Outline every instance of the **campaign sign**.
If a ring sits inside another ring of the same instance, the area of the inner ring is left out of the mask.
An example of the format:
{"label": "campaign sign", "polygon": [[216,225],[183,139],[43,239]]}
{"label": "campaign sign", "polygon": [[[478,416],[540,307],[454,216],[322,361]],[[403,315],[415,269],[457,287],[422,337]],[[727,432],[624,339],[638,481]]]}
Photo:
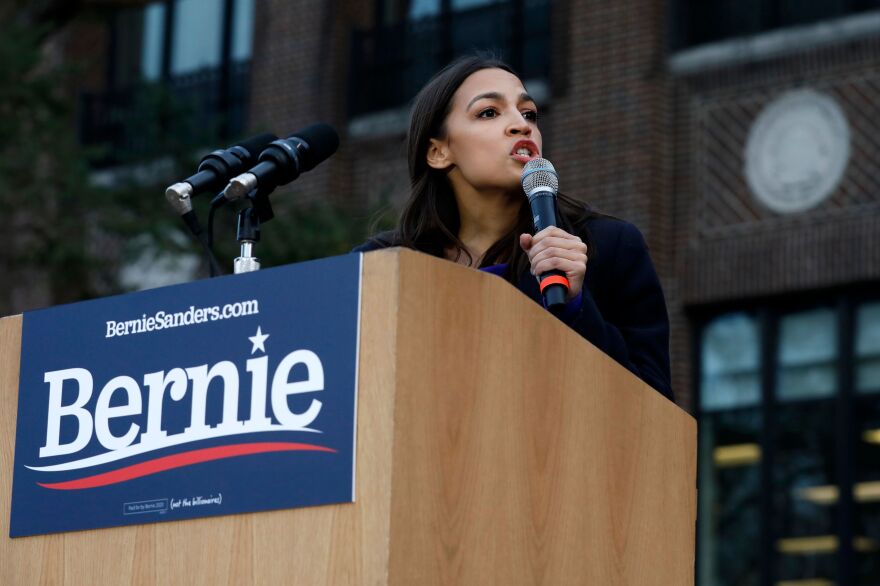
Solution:
{"label": "campaign sign", "polygon": [[349,255],[25,313],[23,318],[21,367],[10,532],[13,537],[46,533],[353,501],[356,385],[360,290],[361,254]]}

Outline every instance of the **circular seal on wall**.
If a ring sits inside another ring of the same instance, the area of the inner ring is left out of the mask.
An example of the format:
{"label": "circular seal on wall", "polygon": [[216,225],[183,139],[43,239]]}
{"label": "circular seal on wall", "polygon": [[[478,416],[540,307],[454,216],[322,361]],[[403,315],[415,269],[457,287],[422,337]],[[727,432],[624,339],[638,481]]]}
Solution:
{"label": "circular seal on wall", "polygon": [[807,210],[827,198],[839,184],[847,165],[850,154],[850,135],[848,123],[840,107],[832,97],[810,90],[796,90],[784,94],[769,104],[759,115],[750,129],[745,151],[745,174],[750,188],[757,199],[773,211],[780,213],[793,213]]}

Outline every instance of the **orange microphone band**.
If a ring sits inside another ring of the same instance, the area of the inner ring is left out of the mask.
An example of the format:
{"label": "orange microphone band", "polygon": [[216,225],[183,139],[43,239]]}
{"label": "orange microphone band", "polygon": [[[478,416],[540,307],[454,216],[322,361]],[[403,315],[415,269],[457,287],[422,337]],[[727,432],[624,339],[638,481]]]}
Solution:
{"label": "orange microphone band", "polygon": [[542,294],[546,288],[552,285],[557,284],[564,286],[568,291],[570,288],[570,284],[568,280],[565,276],[559,275],[551,275],[542,279],[540,283],[540,290]]}

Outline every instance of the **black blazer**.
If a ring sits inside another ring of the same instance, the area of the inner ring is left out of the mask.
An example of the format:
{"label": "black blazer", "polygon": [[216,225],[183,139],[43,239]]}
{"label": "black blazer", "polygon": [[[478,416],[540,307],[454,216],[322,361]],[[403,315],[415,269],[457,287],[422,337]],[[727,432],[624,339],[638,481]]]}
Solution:
{"label": "black blazer", "polygon": [[[669,341],[669,323],[665,299],[644,238],[634,225],[612,218],[595,218],[585,221],[588,234],[578,234],[590,247],[580,310],[562,320],[582,336],[668,398],[673,399],[670,378]],[[536,302],[542,304],[537,279],[528,272],[517,278],[517,288]],[[395,245],[386,235],[381,235],[355,248],[353,252],[365,252]]]}

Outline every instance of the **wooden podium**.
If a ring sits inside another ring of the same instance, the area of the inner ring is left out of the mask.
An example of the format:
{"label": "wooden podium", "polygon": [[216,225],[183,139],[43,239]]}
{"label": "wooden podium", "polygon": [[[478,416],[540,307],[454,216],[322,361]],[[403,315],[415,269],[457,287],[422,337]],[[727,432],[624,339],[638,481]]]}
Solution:
{"label": "wooden podium", "polygon": [[364,255],[359,374],[356,503],[10,539],[8,535],[22,317],[16,315],[0,321],[0,584],[140,584],[429,585],[433,584],[504,585],[690,585],[694,576],[696,497],[696,424],[691,417],[598,350],[500,278],[409,251],[394,249]]}

